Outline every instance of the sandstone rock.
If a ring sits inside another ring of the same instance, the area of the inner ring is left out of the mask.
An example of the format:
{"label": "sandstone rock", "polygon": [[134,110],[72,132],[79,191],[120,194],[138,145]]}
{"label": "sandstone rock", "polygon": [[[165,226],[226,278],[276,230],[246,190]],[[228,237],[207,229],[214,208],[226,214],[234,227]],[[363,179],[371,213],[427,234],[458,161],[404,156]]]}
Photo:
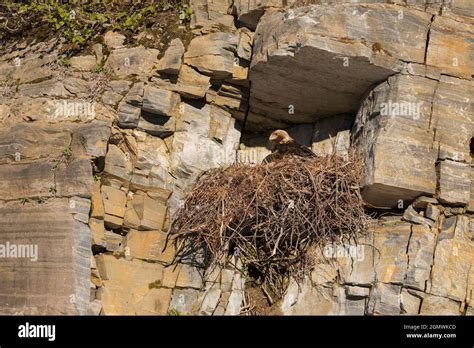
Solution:
{"label": "sandstone rock", "polygon": [[433,147],[433,131],[429,129],[432,99],[436,85],[434,81],[418,77],[404,76],[390,78],[388,82],[377,86],[365,100],[357,116],[353,131],[353,143],[362,150],[365,163],[362,186],[362,192],[364,199],[374,206],[383,207],[407,206],[406,202],[410,202],[420,195],[434,195],[436,187],[435,163],[437,156],[437,152]]}
{"label": "sandstone rock", "polygon": [[61,148],[67,147],[71,141],[71,137],[70,133],[60,128],[52,127],[37,126],[33,124],[18,123],[0,130],[0,163],[7,163],[13,161],[18,164],[22,162],[29,162],[33,160],[53,158],[57,155]]}
{"label": "sandstone rock", "polygon": [[64,87],[67,91],[76,96],[80,98],[82,98],[86,97],[90,95],[92,90],[91,85],[86,81],[82,79],[73,77],[69,77],[63,80]]}
{"label": "sandstone rock", "polygon": [[186,65],[182,65],[179,74],[177,84],[174,86],[169,87],[169,89],[179,93],[182,97],[186,98],[195,99],[199,99],[205,97],[207,91],[211,85],[210,82],[210,77],[201,74],[196,71],[192,68]]}
{"label": "sandstone rock", "polygon": [[[408,259],[407,251],[411,230],[411,225],[407,223],[402,223],[395,225],[384,225],[376,228],[374,236],[374,245],[377,251],[375,255],[375,270],[378,282],[387,283],[395,283],[399,284],[403,283],[406,275]],[[383,292],[387,291],[391,293],[393,289],[389,286],[382,285],[377,289]],[[379,294],[381,297],[385,294]]]}
{"label": "sandstone rock", "polygon": [[415,296],[410,293],[406,289],[402,288],[400,303],[401,307],[402,314],[411,315],[417,315],[419,312],[421,301],[420,297]]}
{"label": "sandstone rock", "polygon": [[178,313],[183,314],[189,314],[193,313],[198,305],[199,291],[192,289],[175,289],[173,292],[169,309],[178,311]]}
{"label": "sandstone rock", "polygon": [[194,38],[189,45],[184,57],[184,63],[194,67],[204,74],[211,76],[212,78],[221,79],[232,75],[234,60],[234,52],[236,51],[239,39],[237,35],[228,33],[214,33]]}
{"label": "sandstone rock", "polygon": [[[325,255],[330,261],[336,261],[337,269],[343,283],[368,287],[373,285],[376,279],[376,274],[377,268],[373,266],[379,262],[379,254],[374,247],[380,247],[380,245],[375,243],[374,234],[370,231],[366,236],[361,236],[358,241],[358,244],[354,243],[335,243],[329,246],[326,246]],[[384,232],[380,232],[381,236]],[[392,267],[395,267],[392,262]]]}
{"label": "sandstone rock", "polygon": [[147,112],[158,115],[162,116],[166,116],[170,117],[174,109],[180,102],[180,98],[178,94],[162,89],[147,85],[144,92],[143,102],[142,109]]}
{"label": "sandstone rock", "polygon": [[232,270],[226,269],[222,269],[221,272],[220,286],[222,291],[226,292],[230,292],[232,289],[233,279],[234,275],[234,271]]}
{"label": "sandstone rock", "polygon": [[19,118],[27,121],[31,121],[46,120],[51,123],[56,123],[67,120],[67,118],[62,116],[55,113],[57,102],[54,101],[48,98],[37,98],[21,97],[16,100],[16,104],[11,106],[10,113],[13,115],[18,115]]}
{"label": "sandstone rock", "polygon": [[109,56],[106,63],[106,67],[109,67],[117,77],[121,78],[133,75],[143,76],[151,72],[158,54],[158,51],[154,49],[148,49],[142,46],[138,46],[140,47],[115,49]]}
{"label": "sandstone rock", "polygon": [[104,42],[109,49],[113,49],[120,48],[124,47],[124,43],[126,39],[127,38],[123,35],[112,31],[109,31],[105,33],[104,38]]}
{"label": "sandstone rock", "polygon": [[[126,80],[112,80],[114,81],[110,81],[108,85],[112,90],[114,92],[122,95],[129,91],[131,83],[130,81]],[[136,85],[139,85],[144,83],[136,83]]]}
{"label": "sandstone rock", "polygon": [[71,197],[68,202],[69,208],[70,213],[73,214],[73,218],[76,220],[81,222],[85,224],[88,224],[89,218],[89,214],[91,207],[91,201],[92,200],[79,197]]}
{"label": "sandstone rock", "polygon": [[97,64],[101,64],[103,60],[104,55],[103,52],[103,48],[102,44],[98,43],[95,44],[91,46],[93,47],[91,47],[94,53],[96,58]]}
{"label": "sandstone rock", "polygon": [[[43,315],[86,314],[89,300],[90,262],[91,253],[90,242],[90,233],[86,225],[74,220],[70,213],[67,199],[51,199],[40,205],[27,204],[22,206],[15,202],[4,205],[0,208],[0,231],[1,229],[0,243],[20,244],[29,245],[33,242],[37,247],[37,261],[33,262],[30,258],[4,258],[0,264],[0,273],[3,280],[0,284],[0,313],[7,314],[22,313],[26,315]],[[36,296],[30,296],[33,291]]]}
{"label": "sandstone rock", "polygon": [[126,210],[126,206],[127,200],[126,193],[121,190],[108,186],[102,186],[101,189],[104,208],[105,215],[104,216],[104,220],[106,224],[109,228],[114,229],[121,227]]}
{"label": "sandstone rock", "polygon": [[173,137],[173,152],[171,155],[171,173],[177,180],[175,183],[175,191],[171,199],[171,207],[177,207],[180,199],[184,198],[184,192],[191,186],[194,179],[202,172],[211,168],[215,168],[226,163],[231,163],[235,162],[237,145],[240,137],[240,132],[236,127],[234,118],[229,118],[227,129],[223,131],[225,135],[221,142],[216,141],[208,138],[210,130],[211,117],[214,107],[207,105],[200,110],[182,102],[182,111],[179,115],[176,127],[177,130]]}
{"label": "sandstone rock", "polygon": [[293,0],[288,1],[280,0],[251,0],[253,1],[236,0],[233,5],[238,21],[242,24],[253,30],[255,30],[260,19],[263,14],[268,7],[283,7],[287,5],[292,5],[297,1]]}
{"label": "sandstone rock", "polygon": [[179,274],[182,265],[180,264],[174,264],[168,266],[164,268],[163,273],[163,281],[162,283],[164,287],[173,288],[175,287],[177,278]]}
{"label": "sandstone rock", "polygon": [[96,57],[91,55],[87,55],[83,56],[79,56],[71,57],[70,59],[70,63],[72,68],[80,71],[90,71],[96,66],[97,62]]}
{"label": "sandstone rock", "polygon": [[338,314],[339,310],[339,304],[337,300],[334,296],[331,288],[321,287],[313,287],[310,281],[306,278],[303,283],[298,286],[297,282],[292,278],[280,307],[284,315],[293,315],[297,313],[300,315],[331,315]]}
{"label": "sandstone rock", "polygon": [[420,313],[422,315],[460,315],[460,303],[454,301],[444,297],[440,297],[432,295],[426,295],[421,304]]}
{"label": "sandstone rock", "polygon": [[471,167],[471,174],[470,179],[471,177],[470,194],[470,200],[467,209],[470,212],[474,212],[474,167],[472,164]]}
{"label": "sandstone rock", "polygon": [[237,49],[237,56],[240,58],[245,60],[249,62],[251,61],[252,49],[252,45],[254,37],[254,33],[248,29],[246,28],[240,28],[238,31],[240,35],[239,36],[239,41]]}
{"label": "sandstone rock", "polygon": [[[137,148],[137,159],[135,167],[142,170],[151,171],[156,167],[159,167],[165,171],[169,168],[169,155],[167,146],[164,140],[155,137],[149,136],[144,133],[142,133],[144,136],[138,139]],[[168,177],[164,172],[163,174],[158,176],[165,182]],[[138,130],[135,134],[139,134]]]}
{"label": "sandstone rock", "polygon": [[417,213],[412,206],[411,204],[405,211],[403,216],[403,220],[417,224],[423,225],[424,227],[429,228],[433,226],[433,221],[430,220],[425,218]]}
{"label": "sandstone rock", "polygon": [[[270,115],[271,118],[292,123],[306,123],[322,117],[346,113],[355,113],[359,107],[360,100],[371,85],[381,82],[399,70],[400,60],[424,63],[424,45],[430,21],[430,16],[422,11],[404,8],[404,20],[397,20],[399,6],[378,4],[362,5],[340,5],[315,5],[289,10],[284,13],[275,11],[263,17],[256,32],[250,77],[252,84],[252,91],[250,103],[251,111],[257,114]],[[335,91],[328,82],[335,78],[345,87]],[[375,28],[388,27],[393,30],[380,32]],[[290,106],[295,110],[294,114],[288,113]],[[362,16],[367,26],[360,25]],[[309,60],[318,64],[308,64]],[[337,26],[333,23],[346,23]]]}
{"label": "sandstone rock", "polygon": [[[126,242],[126,246],[128,249],[131,257],[147,260],[158,261],[165,263],[170,263],[174,257],[174,248],[171,242],[166,245],[166,238],[166,234],[160,231],[139,231],[132,229],[127,233]],[[165,246],[167,247],[164,251]]]}
{"label": "sandstone rock", "polygon": [[200,314],[207,315],[212,315],[218,304],[221,294],[221,290],[216,288],[214,288],[207,291],[201,305],[200,312]]}
{"label": "sandstone rock", "polygon": [[93,184],[92,166],[89,159],[82,158],[71,161],[65,168],[59,168],[55,175],[56,185],[55,183],[56,195],[65,197],[76,196],[89,198],[92,196]]}
{"label": "sandstone rock", "polygon": [[[47,79],[51,78],[53,75],[53,71],[48,65],[54,62],[57,58],[54,54],[46,54],[42,57],[37,57],[19,58],[20,66],[16,68],[13,74],[11,74],[11,79],[16,80],[21,84],[30,83]],[[9,76],[8,69],[5,76]]]}
{"label": "sandstone rock", "polygon": [[425,217],[426,217],[435,222],[437,221],[440,216],[441,212],[439,208],[436,206],[432,204],[428,204],[428,205],[425,212]]}
{"label": "sandstone rock", "polygon": [[0,122],[2,122],[7,119],[10,115],[11,108],[7,105],[3,104],[0,104]]}
{"label": "sandstone rock", "polygon": [[171,289],[161,288],[158,289],[154,288],[149,291],[137,305],[135,313],[137,315],[167,315],[168,309],[170,303],[172,290]]}
{"label": "sandstone rock", "polygon": [[[106,230],[104,233],[104,241],[103,245],[107,251],[114,252],[123,252],[124,237],[121,234]],[[119,228],[122,222],[122,219],[116,216],[108,215],[107,218],[107,222],[104,221],[104,225],[106,222],[108,228]]]}
{"label": "sandstone rock", "polygon": [[136,106],[142,106],[143,102],[144,89],[145,85],[144,82],[138,82],[134,84],[133,85],[131,89],[130,89],[125,98],[124,101],[131,105]]}
{"label": "sandstone rock", "polygon": [[105,157],[107,150],[107,146],[108,140],[111,134],[110,124],[108,122],[99,120],[95,120],[90,123],[83,125],[74,130],[73,137],[73,148],[75,144],[83,149],[80,149],[87,155],[96,158],[100,158]]}
{"label": "sandstone rock", "polygon": [[[155,293],[157,289],[150,289],[149,285],[161,281],[163,266],[155,263],[149,263],[138,260],[127,261],[122,258],[116,258],[111,255],[103,255],[104,264],[107,272],[107,280],[103,280],[104,285],[102,293],[103,311],[105,315],[133,315],[143,313],[143,303],[141,303],[148,295],[151,292]],[[154,311],[162,314],[167,302],[166,296],[167,290],[160,294],[153,294],[154,301],[159,301]],[[153,310],[153,307],[149,307],[148,310]]]}
{"label": "sandstone rock", "polygon": [[125,102],[121,102],[118,107],[118,125],[122,128],[136,128],[138,125],[141,112],[140,107],[134,106],[129,104]]}
{"label": "sandstone rock", "polygon": [[106,244],[105,229],[103,220],[102,220],[95,218],[90,218],[89,223],[89,227],[91,231],[92,235],[92,244],[95,245],[105,246]]}
{"label": "sandstone rock", "polygon": [[426,289],[427,282],[430,276],[436,241],[435,234],[428,228],[418,225],[412,225],[412,231],[407,251],[408,262],[408,266],[404,283],[406,286],[423,291]]}
{"label": "sandstone rock", "polygon": [[238,64],[234,64],[233,69],[232,76],[227,79],[226,78],[226,82],[229,82],[230,84],[247,87],[249,86],[248,77],[248,73],[249,69],[246,67]]}
{"label": "sandstone rock", "polygon": [[449,160],[439,161],[437,170],[439,177],[439,184],[437,194],[439,200],[444,203],[456,205],[465,205],[469,203],[470,197],[470,192],[471,180],[470,175],[471,169],[469,164],[465,163],[456,162]]}
{"label": "sandstone rock", "polygon": [[29,97],[39,97],[43,96],[54,97],[65,97],[70,95],[61,82],[53,80],[47,80],[45,81],[31,84],[27,84],[21,85],[18,89],[18,91],[21,95]]}
{"label": "sandstone rock", "polygon": [[456,225],[457,220],[457,216],[450,216],[452,217],[443,218],[441,225],[440,232],[438,236],[438,241],[440,241],[444,239],[450,239],[454,238],[454,233]]}
{"label": "sandstone rock", "polygon": [[272,153],[268,146],[268,138],[257,134],[242,134],[240,141],[239,149],[237,153],[237,163],[241,163],[251,165],[260,164],[266,156]]}
{"label": "sandstone rock", "polygon": [[438,204],[438,202],[435,198],[423,196],[419,196],[412,204],[413,208],[421,210],[422,209],[426,209],[429,204]]}
{"label": "sandstone rock", "polygon": [[2,179],[0,182],[0,195],[3,200],[8,200],[32,197],[46,197],[54,195],[49,190],[50,187],[54,187],[55,183],[54,178],[54,174],[51,170],[51,165],[48,163],[40,163],[29,164],[5,165],[0,166],[0,176]]}
{"label": "sandstone rock", "polygon": [[371,294],[368,304],[368,311],[376,315],[399,315],[401,310],[401,306],[400,285],[391,284],[377,283]]}
{"label": "sandstone rock", "polygon": [[[472,242],[466,241],[456,236],[451,239],[444,239],[437,242],[431,275],[431,288],[428,289],[431,294],[449,298],[453,300],[461,302],[465,301],[470,267],[474,262],[474,255]],[[463,260],[461,263],[459,260]]]}
{"label": "sandstone rock", "polygon": [[185,47],[179,38],[177,38],[172,40],[164,55],[159,62],[158,68],[157,70],[162,73],[173,74],[177,75],[181,66],[182,62],[182,57],[185,51]]}
{"label": "sandstone rock", "polygon": [[104,171],[106,174],[125,182],[129,182],[130,180],[133,167],[130,160],[130,157],[128,156],[118,147],[110,143],[107,154],[105,158],[105,166]]}
{"label": "sandstone rock", "polygon": [[364,298],[369,296],[370,290],[370,288],[363,287],[349,286],[346,288],[346,292],[347,298],[356,299]]}
{"label": "sandstone rock", "polygon": [[222,30],[223,25],[229,29],[234,29],[234,18],[229,13],[232,1],[226,0],[214,0],[210,1],[206,0],[193,0],[190,4],[192,11],[191,23],[190,24],[194,32],[208,32],[218,30]]}
{"label": "sandstone rock", "polygon": [[172,116],[172,117],[146,113],[147,112],[142,112],[142,114],[138,124],[138,129],[146,132],[151,135],[164,138],[170,136],[175,132],[176,128],[176,118]]}
{"label": "sandstone rock", "polygon": [[431,128],[437,129],[434,135],[437,149],[439,147],[439,158],[469,163],[471,159],[470,154],[470,142],[473,137],[474,121],[473,103],[470,98],[474,92],[474,87],[471,81],[445,76],[441,76],[434,95],[431,120]]}
{"label": "sandstone rock", "polygon": [[201,289],[203,285],[203,281],[202,276],[198,269],[192,266],[188,265],[183,265],[178,275],[176,283],[176,287]]}
{"label": "sandstone rock", "polygon": [[469,0],[461,0],[453,3],[450,3],[451,10],[455,13],[460,15],[473,17],[474,15],[472,5]]}
{"label": "sandstone rock", "polygon": [[102,95],[101,99],[104,104],[112,107],[115,108],[118,102],[119,103],[121,99],[122,101],[123,96],[117,93],[110,91],[105,91]]}
{"label": "sandstone rock", "polygon": [[134,194],[132,199],[128,199],[126,211],[124,218],[124,225],[135,229],[144,230],[148,230],[161,229],[165,220],[167,208],[163,203],[153,199],[146,194],[140,192]]}
{"label": "sandstone rock", "polygon": [[[429,32],[429,39],[426,56],[426,65],[438,66],[442,68],[443,73],[467,78],[471,77],[472,71],[472,65],[470,55],[472,51],[472,44],[471,40],[473,33],[472,25],[453,19],[442,16],[435,16]],[[452,36],[451,32],[456,32],[456,35]]]}

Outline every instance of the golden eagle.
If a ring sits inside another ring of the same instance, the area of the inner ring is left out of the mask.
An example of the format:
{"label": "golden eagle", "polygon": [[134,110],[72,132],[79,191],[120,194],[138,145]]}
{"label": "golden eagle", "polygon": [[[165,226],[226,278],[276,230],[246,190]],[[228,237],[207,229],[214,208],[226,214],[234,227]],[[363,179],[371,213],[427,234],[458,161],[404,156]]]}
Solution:
{"label": "golden eagle", "polygon": [[263,163],[269,163],[282,158],[287,155],[293,155],[301,157],[316,157],[316,154],[314,153],[308,148],[296,142],[286,131],[282,130],[277,130],[270,134],[269,140],[272,146],[272,153],[264,158]]}

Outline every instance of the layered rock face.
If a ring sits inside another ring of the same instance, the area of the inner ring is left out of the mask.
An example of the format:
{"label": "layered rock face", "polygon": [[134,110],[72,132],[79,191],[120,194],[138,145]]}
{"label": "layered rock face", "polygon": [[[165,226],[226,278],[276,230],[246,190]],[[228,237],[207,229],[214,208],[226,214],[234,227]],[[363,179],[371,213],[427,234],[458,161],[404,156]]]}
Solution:
{"label": "layered rock face", "polygon": [[157,315],[176,314],[237,315],[246,308],[245,277],[237,258],[221,269],[202,269],[185,261],[172,265],[176,250],[167,241],[170,223],[198,176],[207,170],[235,163],[256,164],[268,154],[267,133],[279,127],[320,155],[336,152],[343,157],[352,149],[360,151],[364,164],[361,186],[363,198],[372,209],[386,212],[357,244],[334,244],[325,246],[316,257],[316,267],[301,285],[292,279],[284,299],[276,304],[283,314],[336,314],[367,315],[433,314],[472,315],[474,279],[474,192],[473,141],[474,133],[472,65],[473,11],[470,1],[357,1],[323,1],[303,7],[304,1],[193,0],[191,28],[194,36],[187,46],[178,37],[161,50],[126,46],[124,36],[109,31],[89,52],[71,58],[67,68],[58,63],[61,43],[55,40],[30,44],[22,43],[4,48],[0,56],[0,233],[0,314],[96,314]]}

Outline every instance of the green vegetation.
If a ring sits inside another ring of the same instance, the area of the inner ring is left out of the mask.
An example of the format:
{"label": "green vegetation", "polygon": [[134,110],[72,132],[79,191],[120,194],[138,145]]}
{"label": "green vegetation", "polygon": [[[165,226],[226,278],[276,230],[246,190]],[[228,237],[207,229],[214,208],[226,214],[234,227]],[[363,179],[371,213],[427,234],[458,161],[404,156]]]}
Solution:
{"label": "green vegetation", "polygon": [[62,147],[61,149],[61,153],[63,157],[70,158],[72,156],[73,152],[72,153],[72,149],[69,145],[69,147]]}
{"label": "green vegetation", "polygon": [[170,309],[167,314],[169,315],[167,316],[180,316],[182,315],[178,310],[174,309]]}
{"label": "green vegetation", "polygon": [[174,0],[147,1],[139,2],[126,2],[111,0],[95,0],[91,1],[73,0],[66,1],[56,0],[33,1],[17,0],[4,0],[0,5],[0,41],[17,38],[27,35],[33,35],[40,39],[46,37],[54,35],[63,37],[71,50],[81,49],[88,43],[96,39],[106,31],[111,29],[125,33],[128,37],[132,37],[146,30],[166,27],[175,23],[187,24],[190,20],[192,12],[186,1]]}
{"label": "green vegetation", "polygon": [[149,289],[157,288],[158,289],[162,287],[162,283],[161,280],[157,280],[153,282],[148,284]]}
{"label": "green vegetation", "polygon": [[59,58],[57,64],[58,62],[58,65],[66,67],[69,67],[71,64],[70,60],[67,58]]}
{"label": "green vegetation", "polygon": [[57,159],[55,159],[51,161],[52,163],[52,170],[54,170],[58,169],[60,164],[61,164],[61,161]]}
{"label": "green vegetation", "polygon": [[68,147],[62,147],[60,148],[61,156],[58,158],[52,160],[52,170],[57,170],[63,162],[67,165],[70,161],[73,155],[73,153],[72,149],[69,145]]}
{"label": "green vegetation", "polygon": [[179,17],[180,23],[185,24],[189,22],[190,22],[191,19],[192,11],[188,4],[183,4],[182,6],[181,4],[181,8],[179,11]]}
{"label": "green vegetation", "polygon": [[101,175],[97,173],[96,172],[93,176],[93,178],[95,182],[99,182],[101,179]]}
{"label": "green vegetation", "polygon": [[104,66],[100,64],[96,64],[92,69],[91,72],[99,74],[98,73],[104,72],[103,71],[105,70]]}
{"label": "green vegetation", "polygon": [[27,197],[22,197],[20,200],[21,204],[24,205],[27,203],[29,203],[29,198]]}

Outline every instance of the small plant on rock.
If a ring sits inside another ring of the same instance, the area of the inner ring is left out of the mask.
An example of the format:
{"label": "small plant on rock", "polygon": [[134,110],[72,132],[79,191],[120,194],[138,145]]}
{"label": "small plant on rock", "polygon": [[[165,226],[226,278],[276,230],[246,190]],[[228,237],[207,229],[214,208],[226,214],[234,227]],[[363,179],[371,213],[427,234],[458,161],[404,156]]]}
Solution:
{"label": "small plant on rock", "polygon": [[174,309],[170,309],[168,312],[168,316],[180,316],[182,315],[178,310]]}
{"label": "small plant on rock", "polygon": [[148,284],[149,289],[153,289],[154,288],[158,289],[162,287],[162,283],[161,280],[157,280],[153,282]]}
{"label": "small plant on rock", "polygon": [[70,67],[71,63],[69,59],[64,57],[59,59],[58,58],[57,64],[58,62],[58,65],[65,67]]}
{"label": "small plant on rock", "polygon": [[100,64],[96,64],[92,69],[91,72],[98,74],[99,73],[103,72],[105,70],[104,66]]}
{"label": "small plant on rock", "polygon": [[71,148],[70,146],[68,147],[62,147],[61,150],[62,156],[67,157],[65,158],[69,158],[71,157],[73,153]]}

